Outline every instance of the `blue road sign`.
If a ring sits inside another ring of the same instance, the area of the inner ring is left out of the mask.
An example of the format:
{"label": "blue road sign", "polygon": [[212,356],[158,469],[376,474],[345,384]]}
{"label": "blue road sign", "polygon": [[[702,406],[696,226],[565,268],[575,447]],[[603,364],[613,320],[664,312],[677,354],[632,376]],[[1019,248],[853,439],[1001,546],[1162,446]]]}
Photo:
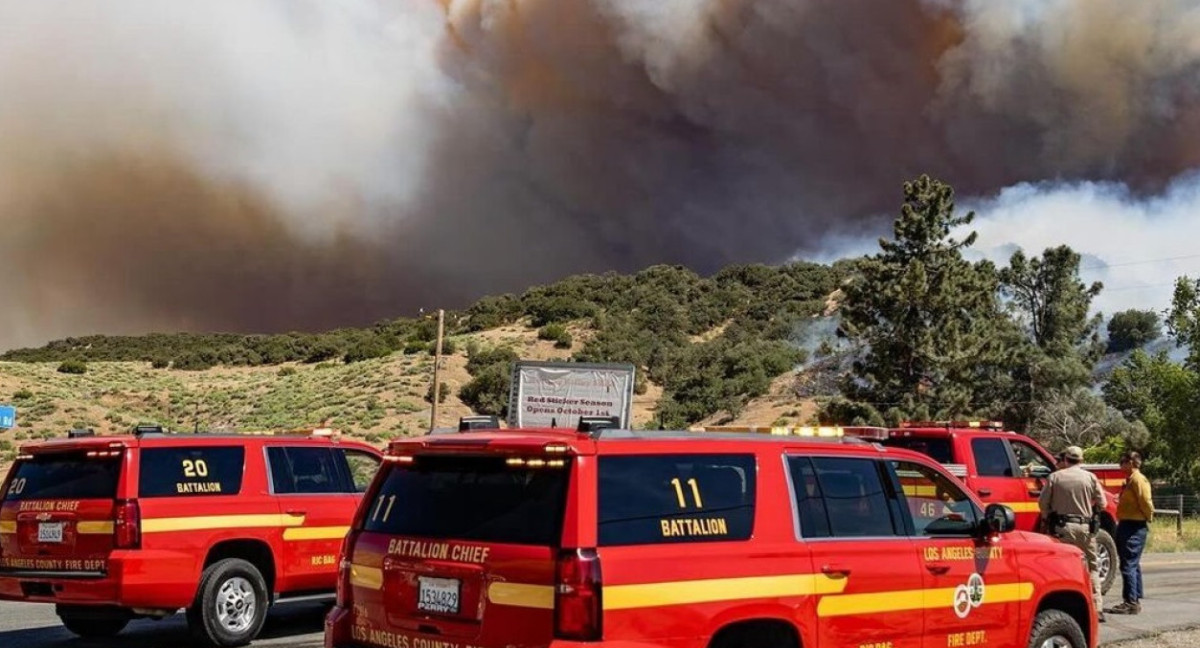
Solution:
{"label": "blue road sign", "polygon": [[8,406],[0,405],[0,429],[7,429],[15,427],[16,423],[16,408],[13,406]]}

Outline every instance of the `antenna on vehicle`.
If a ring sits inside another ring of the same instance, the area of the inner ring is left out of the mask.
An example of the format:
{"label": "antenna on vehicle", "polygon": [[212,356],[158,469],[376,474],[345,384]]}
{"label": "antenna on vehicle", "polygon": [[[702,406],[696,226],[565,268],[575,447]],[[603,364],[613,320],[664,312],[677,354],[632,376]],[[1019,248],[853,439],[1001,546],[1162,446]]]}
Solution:
{"label": "antenna on vehicle", "polygon": [[556,418],[557,417],[552,417],[550,428],[555,428],[557,427]]}
{"label": "antenna on vehicle", "polygon": [[661,411],[659,414],[659,430],[662,431],[666,430],[665,423],[665,416]]}

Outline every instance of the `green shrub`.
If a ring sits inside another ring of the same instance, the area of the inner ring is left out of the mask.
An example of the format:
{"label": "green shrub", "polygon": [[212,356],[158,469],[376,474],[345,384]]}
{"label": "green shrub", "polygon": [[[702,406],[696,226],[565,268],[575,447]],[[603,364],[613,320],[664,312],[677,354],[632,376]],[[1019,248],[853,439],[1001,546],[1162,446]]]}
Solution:
{"label": "green shrub", "polygon": [[385,357],[391,353],[389,346],[380,337],[374,336],[373,337],[359,341],[348,350],[344,356],[344,362],[348,364],[375,358]]}
{"label": "green shrub", "polygon": [[414,339],[406,342],[403,347],[403,352],[405,355],[409,355],[421,352],[428,348],[428,344],[423,341]]}
{"label": "green shrub", "polygon": [[172,364],[173,368],[177,370],[188,371],[202,371],[210,369],[214,366],[214,360],[203,353],[185,353],[176,357]]}
{"label": "green shrub", "polygon": [[281,377],[285,377],[293,375],[297,373],[297,369],[292,366],[286,366],[280,368],[277,372],[277,376]]}
{"label": "green shrub", "polygon": [[466,370],[473,376],[492,365],[501,364],[507,369],[509,364],[519,359],[518,355],[511,347],[494,347],[485,349],[481,348],[475,353],[468,356]]}
{"label": "green shrub", "polygon": [[167,369],[170,365],[170,359],[163,357],[155,357],[151,362],[151,367],[154,369]]}
{"label": "green shrub", "polygon": [[58,373],[78,375],[85,374],[88,368],[84,361],[76,359],[71,359],[62,362],[57,369]]}
{"label": "green shrub", "polygon": [[32,391],[26,388],[21,388],[14,392],[12,397],[14,401],[20,401],[25,400],[32,399],[34,395]]}
{"label": "green shrub", "polygon": [[564,325],[557,323],[544,325],[538,332],[538,338],[543,340],[554,341],[556,348],[571,348],[573,341],[572,336]]}
{"label": "green shrub", "polygon": [[[457,351],[457,344],[454,340],[447,338],[443,338],[442,351],[443,355],[454,355]],[[435,341],[428,343],[427,350],[428,354],[432,356],[436,355],[437,351],[437,344],[435,339]]]}
{"label": "green shrub", "polygon": [[475,412],[481,414],[492,414],[500,416],[506,416],[511,382],[511,374],[504,363],[494,363],[479,371],[472,380],[462,386],[459,391],[459,398]]}
{"label": "green shrub", "polygon": [[[440,382],[438,392],[438,403],[440,404],[445,402],[451,392],[449,385],[443,382]],[[424,396],[424,401],[432,403],[432,393],[433,389],[431,383]]]}

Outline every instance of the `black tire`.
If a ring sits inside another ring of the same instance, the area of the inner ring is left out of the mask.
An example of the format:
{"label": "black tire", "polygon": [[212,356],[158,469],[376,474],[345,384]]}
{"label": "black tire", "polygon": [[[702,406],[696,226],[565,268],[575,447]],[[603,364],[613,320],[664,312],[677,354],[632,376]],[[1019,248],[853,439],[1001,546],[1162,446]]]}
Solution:
{"label": "black tire", "polygon": [[1068,614],[1059,610],[1045,610],[1038,614],[1034,621],[1031,631],[1028,648],[1041,648],[1054,637],[1068,641],[1072,648],[1088,648],[1083,632],[1077,622]]}
{"label": "black tire", "polygon": [[60,613],[59,617],[64,627],[77,636],[84,638],[110,638],[116,635],[126,627],[130,619],[116,617],[108,618],[89,616],[79,616],[69,613]]}
{"label": "black tire", "polygon": [[[1096,542],[1098,561],[1098,570],[1100,574],[1100,585],[1102,594],[1107,594],[1115,582],[1120,568],[1120,563],[1116,543],[1110,534],[1102,529],[1096,534]],[[1107,561],[1107,572],[1104,566]]]}
{"label": "black tire", "polygon": [[241,559],[229,558],[218,561],[204,569],[194,603],[187,611],[187,619],[190,632],[196,638],[211,645],[226,648],[247,644],[258,635],[264,624],[269,601],[265,580],[257,568],[249,562]]}

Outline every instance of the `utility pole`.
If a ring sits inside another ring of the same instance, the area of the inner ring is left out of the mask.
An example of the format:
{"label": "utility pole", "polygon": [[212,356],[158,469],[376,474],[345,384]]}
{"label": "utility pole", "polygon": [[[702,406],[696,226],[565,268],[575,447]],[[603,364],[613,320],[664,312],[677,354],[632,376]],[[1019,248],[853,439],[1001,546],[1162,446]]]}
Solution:
{"label": "utility pole", "polygon": [[436,426],[438,407],[440,392],[439,373],[443,347],[444,323],[444,309],[438,309],[438,326],[436,344],[435,359],[433,371],[433,384],[431,394],[431,399],[430,430],[432,431]]}

